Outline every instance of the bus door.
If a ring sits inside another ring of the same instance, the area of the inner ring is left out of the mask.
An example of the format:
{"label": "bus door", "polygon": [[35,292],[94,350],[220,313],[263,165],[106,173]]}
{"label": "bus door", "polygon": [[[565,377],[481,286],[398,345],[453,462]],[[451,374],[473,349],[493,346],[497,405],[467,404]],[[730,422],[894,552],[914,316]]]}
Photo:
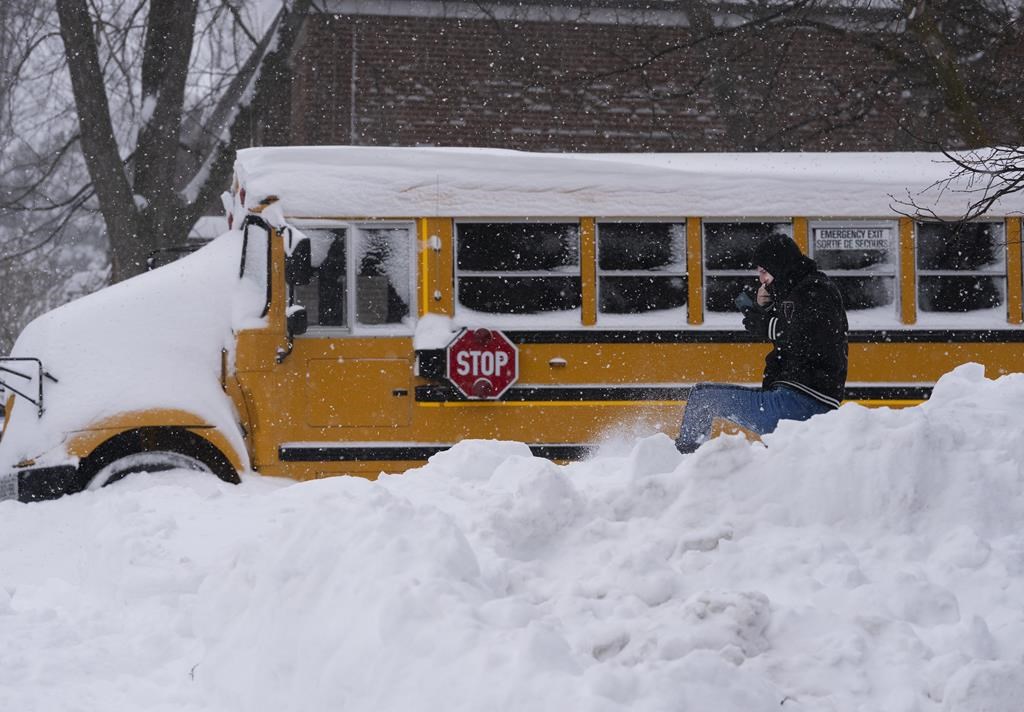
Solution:
{"label": "bus door", "polygon": [[288,355],[293,426],[301,422],[309,440],[366,440],[387,439],[387,432],[410,425],[413,397],[412,378],[413,364],[412,335],[415,319],[413,258],[416,232],[412,223],[336,224],[300,227],[311,240],[313,275],[310,284],[294,287],[293,302],[307,309],[308,328],[305,334],[295,338],[292,354]]}

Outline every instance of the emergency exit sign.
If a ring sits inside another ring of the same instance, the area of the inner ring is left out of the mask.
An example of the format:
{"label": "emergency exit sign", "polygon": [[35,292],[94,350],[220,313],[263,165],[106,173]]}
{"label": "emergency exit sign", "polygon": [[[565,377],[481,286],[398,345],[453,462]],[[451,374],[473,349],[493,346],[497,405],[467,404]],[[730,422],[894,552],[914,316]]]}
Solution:
{"label": "emergency exit sign", "polygon": [[838,226],[816,227],[812,228],[814,251],[843,250],[871,250],[892,251],[895,246],[895,230],[893,226],[883,225],[875,226]]}

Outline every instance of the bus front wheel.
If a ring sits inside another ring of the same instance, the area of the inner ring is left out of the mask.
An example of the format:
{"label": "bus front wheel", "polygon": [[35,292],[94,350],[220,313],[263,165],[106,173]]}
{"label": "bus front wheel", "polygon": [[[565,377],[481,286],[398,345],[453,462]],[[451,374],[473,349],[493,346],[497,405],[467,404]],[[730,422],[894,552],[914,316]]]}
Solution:
{"label": "bus front wheel", "polygon": [[170,451],[147,451],[126,455],[104,466],[88,482],[87,489],[94,490],[110,485],[132,474],[162,472],[175,469],[183,469],[201,472],[212,473],[211,469],[204,463],[196,458],[181,453]]}
{"label": "bus front wheel", "polygon": [[206,439],[185,429],[177,428],[145,427],[123,432],[104,442],[80,463],[77,490],[97,489],[118,481],[129,475],[146,472],[158,472],[176,469],[183,469],[211,473],[227,483],[238,484],[240,480],[239,475],[221,451]]}

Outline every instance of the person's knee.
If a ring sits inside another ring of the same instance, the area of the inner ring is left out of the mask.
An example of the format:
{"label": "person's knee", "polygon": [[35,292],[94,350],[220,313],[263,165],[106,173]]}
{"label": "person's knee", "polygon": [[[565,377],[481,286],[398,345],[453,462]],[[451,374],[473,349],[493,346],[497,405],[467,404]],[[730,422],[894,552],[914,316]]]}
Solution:
{"label": "person's knee", "polygon": [[688,394],[688,401],[691,402],[695,401],[699,402],[707,399],[712,396],[719,384],[709,383],[698,383],[691,387]]}

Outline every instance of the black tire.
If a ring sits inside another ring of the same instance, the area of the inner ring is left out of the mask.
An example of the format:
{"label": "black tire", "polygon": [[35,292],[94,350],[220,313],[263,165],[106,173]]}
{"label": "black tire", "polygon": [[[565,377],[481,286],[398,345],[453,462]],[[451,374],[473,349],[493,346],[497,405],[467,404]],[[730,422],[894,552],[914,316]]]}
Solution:
{"label": "black tire", "polygon": [[206,464],[194,457],[171,451],[146,451],[126,455],[106,465],[90,478],[85,488],[92,490],[98,489],[115,483],[132,474],[161,472],[175,469],[187,469],[202,472],[213,473]]}
{"label": "black tire", "polygon": [[154,428],[137,429],[123,432],[102,444],[80,463],[78,483],[74,491],[93,489],[111,484],[130,474],[163,471],[180,468],[212,473],[225,482],[237,485],[240,481],[239,475],[226,457],[208,441],[193,433],[181,428]]}

